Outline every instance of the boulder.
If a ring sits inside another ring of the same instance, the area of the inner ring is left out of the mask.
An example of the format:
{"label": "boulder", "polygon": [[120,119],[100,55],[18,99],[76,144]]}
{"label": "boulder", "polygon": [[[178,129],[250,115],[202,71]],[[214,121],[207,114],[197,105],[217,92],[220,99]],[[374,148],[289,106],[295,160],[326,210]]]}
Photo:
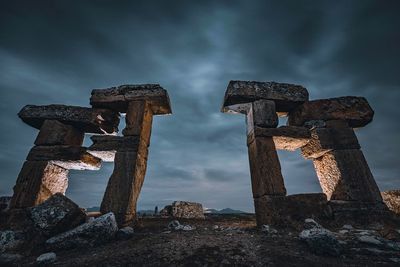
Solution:
{"label": "boulder", "polygon": [[123,85],[106,89],[94,89],[91,94],[90,103],[94,108],[107,108],[124,113],[127,111],[129,102],[134,101],[145,101],[150,103],[154,115],[171,114],[172,112],[168,92],[158,84],[140,84],[138,85]]}
{"label": "boulder", "polygon": [[293,126],[303,126],[310,121],[321,120],[325,121],[336,120],[342,120],[347,121],[348,125],[353,128],[361,127],[366,125],[372,121],[374,113],[367,100],[363,97],[345,96],[347,97],[342,97],[309,101],[297,107],[296,109],[289,113],[288,125]]}
{"label": "boulder", "polygon": [[229,112],[230,108],[229,106],[244,103],[252,102],[260,99],[273,100],[276,105],[276,111],[281,112],[287,112],[308,100],[308,91],[303,86],[284,83],[268,82],[244,81],[230,81],[227,88],[224,99],[222,110],[222,112]]}
{"label": "boulder", "polygon": [[47,264],[55,262],[57,259],[57,257],[55,253],[53,252],[50,252],[42,254],[41,255],[37,257],[36,262],[40,264]]}
{"label": "boulder", "polygon": [[0,256],[0,265],[3,266],[12,266],[17,265],[17,263],[23,259],[23,256],[19,254],[9,253],[1,253]]}
{"label": "boulder", "polygon": [[398,215],[400,215],[400,190],[389,190],[391,191],[387,191],[381,192],[382,197],[384,202],[391,211]]}
{"label": "boulder", "polygon": [[118,132],[119,116],[118,112],[106,109],[94,109],[86,107],[59,105],[45,105],[43,106],[27,105],[17,114],[27,124],[35,128],[40,129],[46,120],[56,120],[62,123],[73,126],[82,132],[104,134],[114,134]]}
{"label": "boulder", "polygon": [[18,231],[7,230],[3,231],[0,231],[0,253],[3,253],[9,251],[15,251],[22,247],[24,245],[25,241],[25,236],[22,231]]}
{"label": "boulder", "polygon": [[162,210],[160,211],[160,215],[164,216],[168,216],[177,218],[196,219],[203,219],[205,218],[202,205],[200,203],[181,201],[176,201],[171,204],[167,206]]}
{"label": "boulder", "polygon": [[[313,253],[320,255],[338,256],[341,252],[341,245],[332,232],[324,228],[317,223],[314,227],[307,227],[310,229],[305,229],[300,233],[299,238],[306,243]],[[310,224],[310,221],[307,223]]]}
{"label": "boulder", "polygon": [[57,193],[51,197],[41,204],[35,207],[29,208],[31,220],[35,223],[33,224],[48,236],[51,236],[71,229],[85,222],[86,218],[86,214],[76,204],[61,193]]}
{"label": "boulder", "polygon": [[62,233],[51,238],[46,241],[46,246],[52,249],[58,250],[75,248],[78,247],[85,247],[98,245],[109,241],[113,239],[118,229],[117,223],[115,217],[113,213],[107,213],[95,219],[90,222],[83,224],[69,231]]}

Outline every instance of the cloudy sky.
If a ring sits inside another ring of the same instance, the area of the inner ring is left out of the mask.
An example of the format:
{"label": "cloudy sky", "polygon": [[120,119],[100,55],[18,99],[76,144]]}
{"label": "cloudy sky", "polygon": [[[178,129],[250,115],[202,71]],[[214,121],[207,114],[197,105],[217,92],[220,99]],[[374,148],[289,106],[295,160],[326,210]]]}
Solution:
{"label": "cloudy sky", "polygon": [[[219,113],[222,100],[229,79],[285,82],[305,85],[313,99],[350,95],[365,96],[375,110],[375,118],[371,124],[357,131],[364,153],[381,190],[400,187],[399,135],[400,99],[400,30],[400,1],[345,1],[100,1],[0,1],[0,117],[2,128],[0,135],[0,195],[10,195],[20,169],[38,131],[22,123],[16,115],[25,104],[64,104],[88,106],[92,88],[104,88],[124,84],[159,83],[169,91],[174,115],[155,117],[154,121],[147,174],[138,204],[140,209],[162,206],[176,200],[198,201],[207,207],[219,208],[230,207],[249,211],[253,210],[247,153],[244,117]],[[99,171],[71,172],[67,196],[84,207],[99,206],[114,164],[108,163]],[[311,161],[306,161],[296,152],[279,152],[286,185],[289,194],[321,191]]]}

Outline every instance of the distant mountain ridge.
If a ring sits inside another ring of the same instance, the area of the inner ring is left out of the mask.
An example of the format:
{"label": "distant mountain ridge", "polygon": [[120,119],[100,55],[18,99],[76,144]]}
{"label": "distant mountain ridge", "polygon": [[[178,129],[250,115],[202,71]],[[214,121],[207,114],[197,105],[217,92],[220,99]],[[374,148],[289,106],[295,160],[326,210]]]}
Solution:
{"label": "distant mountain ridge", "polygon": [[[204,213],[209,214],[241,214],[248,213],[243,211],[229,208],[225,208],[220,210],[214,209],[204,209]],[[139,210],[138,213],[139,214],[153,215],[154,214],[154,210]],[[100,211],[100,207],[91,207],[86,209],[89,212],[93,212]]]}

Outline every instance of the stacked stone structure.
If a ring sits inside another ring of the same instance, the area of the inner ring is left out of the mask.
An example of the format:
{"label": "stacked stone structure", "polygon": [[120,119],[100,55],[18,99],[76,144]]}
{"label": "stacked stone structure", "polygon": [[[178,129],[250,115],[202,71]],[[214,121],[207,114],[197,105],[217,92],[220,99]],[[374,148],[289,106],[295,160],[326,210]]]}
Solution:
{"label": "stacked stone structure", "polygon": [[[241,113],[246,115],[247,130],[247,139],[253,196],[258,225],[273,223],[294,214],[284,207],[293,206],[294,201],[308,205],[315,205],[312,209],[305,207],[303,216],[314,216],[313,212],[317,212],[319,216],[327,216],[330,210],[326,201],[343,203],[358,204],[382,204],[382,199],[377,186],[362,153],[353,128],[364,126],[372,121],[374,113],[365,98],[359,97],[343,97],[309,101],[307,90],[302,86],[283,83],[243,81],[231,81],[227,87],[221,112],[234,113]],[[300,148],[305,159],[312,159],[324,194],[304,194],[287,197],[283,178],[276,149],[295,150]],[[287,126],[278,127],[278,116],[289,116]],[[300,206],[296,204],[297,210],[301,210]]]}
{"label": "stacked stone structure", "polygon": [[[136,214],[136,204],[145,176],[153,115],[171,114],[170,102],[167,91],[157,84],[146,84],[144,85],[126,85],[105,89],[96,89],[92,91],[91,102],[92,108],[59,105],[37,106],[27,105],[20,111],[19,116],[25,123],[40,130],[35,142],[35,146],[30,151],[18,177],[11,202],[11,208],[28,207],[38,205],[56,193],[65,193],[68,181],[68,170],[99,170],[102,161],[115,161],[114,171],[109,181],[101,206],[101,211],[105,213],[113,211],[119,224],[123,225],[133,220]],[[123,136],[117,136],[120,113],[126,113],[126,127],[122,132]],[[82,146],[85,133],[96,134],[91,137],[93,145],[88,148]]]}

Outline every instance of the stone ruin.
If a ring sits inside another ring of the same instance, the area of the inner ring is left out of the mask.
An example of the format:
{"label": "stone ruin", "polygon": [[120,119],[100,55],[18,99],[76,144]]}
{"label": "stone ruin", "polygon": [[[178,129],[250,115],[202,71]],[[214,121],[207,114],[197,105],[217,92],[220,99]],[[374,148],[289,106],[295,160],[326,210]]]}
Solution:
{"label": "stone ruin", "polygon": [[[365,98],[350,96],[309,101],[308,91],[302,86],[283,83],[242,81],[231,81],[227,87],[221,112],[245,114],[247,126],[247,140],[253,197],[258,225],[273,223],[281,219],[297,213],[306,216],[339,212],[344,210],[359,209],[366,207],[370,209],[384,209],[381,194],[365,159],[353,129],[363,127],[372,121],[374,112]],[[314,167],[324,194],[306,194],[287,196],[278,156],[276,149],[293,151],[300,148],[303,157],[313,161]],[[278,127],[278,116],[288,116],[287,126]]]}
{"label": "stone ruin", "polygon": [[[384,210],[385,206],[376,183],[361,150],[353,129],[363,127],[372,121],[374,113],[365,98],[351,96],[309,101],[308,91],[302,86],[282,83],[264,82],[230,81],[225,94],[222,112],[245,114],[247,126],[247,141],[251,175],[251,180],[256,216],[258,225],[279,223],[283,220],[322,216],[331,216],[328,214],[365,209],[370,210]],[[18,115],[26,123],[40,130],[17,179],[10,205],[10,209],[37,206],[56,193],[65,194],[68,182],[68,170],[99,170],[102,161],[114,162],[114,170],[109,180],[101,205],[101,213],[113,212],[120,226],[130,223],[136,216],[136,204],[145,176],[153,115],[171,114],[170,100],[167,91],[157,84],[141,85],[126,85],[105,89],[93,89],[90,102],[93,108],[58,105],[38,106],[26,105]],[[287,195],[278,155],[277,149],[293,151],[300,148],[303,156],[313,162],[323,193]],[[125,113],[126,127],[122,132],[122,136],[117,136],[120,113]],[[93,144],[89,147],[82,147],[84,133],[94,134],[91,138]],[[288,116],[287,126],[278,127],[278,116]]]}
{"label": "stone ruin", "polygon": [[[57,193],[65,193],[68,183],[68,173],[69,169],[80,170],[96,170],[100,169],[102,161],[114,162],[114,170],[109,180],[101,205],[101,213],[113,212],[119,225],[127,224],[135,218],[136,212],[136,204],[145,176],[153,115],[171,114],[170,100],[167,91],[157,84],[146,84],[144,85],[126,85],[105,89],[96,89],[92,91],[90,102],[93,108],[59,105],[36,106],[30,105],[26,106],[17,114],[27,124],[40,130],[33,147],[29,153],[17,179],[10,205],[10,209],[29,207],[39,205],[51,196]],[[120,137],[116,135],[120,118],[120,113],[125,113],[126,126]],[[85,133],[95,134],[91,137],[93,144],[89,147],[82,147]]]}

